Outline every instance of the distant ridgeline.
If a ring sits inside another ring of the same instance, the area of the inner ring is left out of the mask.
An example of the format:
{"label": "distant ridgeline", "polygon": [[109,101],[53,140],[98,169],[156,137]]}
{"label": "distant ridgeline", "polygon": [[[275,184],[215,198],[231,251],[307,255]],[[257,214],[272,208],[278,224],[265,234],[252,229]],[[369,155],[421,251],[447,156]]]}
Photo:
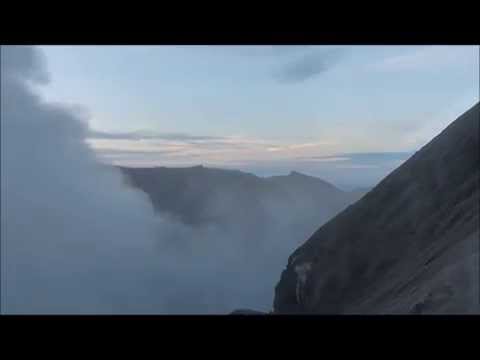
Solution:
{"label": "distant ridgeline", "polygon": [[194,166],[185,168],[169,168],[165,167],[145,168],[132,168],[120,167],[130,183],[148,194],[156,210],[162,213],[167,213],[187,224],[196,225],[212,222],[220,223],[235,222],[242,224],[250,218],[265,215],[273,208],[284,211],[292,216],[301,211],[304,223],[315,221],[325,221],[362,196],[365,192],[345,192],[320,179],[293,172],[286,176],[278,176],[263,178],[239,171]]}

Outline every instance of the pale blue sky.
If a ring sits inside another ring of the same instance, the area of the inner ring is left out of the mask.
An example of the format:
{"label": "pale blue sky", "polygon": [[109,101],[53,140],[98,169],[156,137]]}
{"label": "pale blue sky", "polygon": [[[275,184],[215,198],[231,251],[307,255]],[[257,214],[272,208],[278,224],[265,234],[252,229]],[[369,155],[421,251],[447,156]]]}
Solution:
{"label": "pale blue sky", "polygon": [[[115,162],[134,166],[155,165],[180,166],[198,164],[248,169],[263,174],[274,173],[279,164],[292,170],[302,170],[320,176],[331,170],[333,161],[311,164],[301,159],[349,153],[378,152],[414,152],[479,99],[479,46],[283,46],[43,46],[51,79],[50,83],[38,91],[49,100],[83,105],[90,115],[89,122],[93,130],[117,134],[115,139],[103,139],[97,135],[89,144]],[[131,139],[126,132],[147,131],[152,139]],[[357,174],[361,164],[348,162]],[[374,169],[365,165],[362,172]],[[184,136],[198,137],[187,141]]]}

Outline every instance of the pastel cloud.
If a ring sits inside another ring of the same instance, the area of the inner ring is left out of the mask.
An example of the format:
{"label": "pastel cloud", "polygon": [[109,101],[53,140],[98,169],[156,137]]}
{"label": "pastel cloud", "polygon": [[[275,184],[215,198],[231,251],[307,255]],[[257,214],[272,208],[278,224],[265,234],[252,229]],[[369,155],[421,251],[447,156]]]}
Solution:
{"label": "pastel cloud", "polygon": [[185,134],[162,134],[152,133],[144,134],[140,132],[116,134],[102,133],[96,132],[85,141],[94,149],[100,158],[108,161],[114,159],[116,163],[121,164],[123,159],[128,161],[131,166],[134,159],[143,164],[147,158],[151,161],[156,161],[158,165],[177,162],[178,164],[191,163],[197,163],[200,158],[203,163],[221,165],[234,161],[265,160],[271,160],[287,158],[294,158],[301,155],[315,155],[324,154],[334,142],[323,141],[313,142],[283,143],[284,142],[238,136],[227,136],[223,137],[207,136],[196,136]]}

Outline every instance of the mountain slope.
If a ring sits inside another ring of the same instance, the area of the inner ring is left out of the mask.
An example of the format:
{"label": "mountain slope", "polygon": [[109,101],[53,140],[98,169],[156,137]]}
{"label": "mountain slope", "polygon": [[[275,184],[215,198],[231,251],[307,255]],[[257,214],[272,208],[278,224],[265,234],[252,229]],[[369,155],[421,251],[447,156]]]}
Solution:
{"label": "mountain slope", "polygon": [[303,212],[302,223],[316,221],[324,221],[333,216],[358,198],[358,195],[341,191],[334,186],[320,179],[293,172],[289,175],[263,178],[245,172],[195,166],[187,168],[120,168],[127,176],[132,185],[147,193],[157,211],[169,214],[190,225],[209,223],[223,224],[227,222],[240,226],[251,221],[257,222],[260,218],[269,216],[269,213],[275,212],[288,214],[290,218],[299,212]]}
{"label": "mountain slope", "polygon": [[468,313],[479,312],[479,276],[478,259],[479,215],[479,104],[476,104],[363,197],[320,228],[299,248],[292,254],[275,290],[274,313]]}

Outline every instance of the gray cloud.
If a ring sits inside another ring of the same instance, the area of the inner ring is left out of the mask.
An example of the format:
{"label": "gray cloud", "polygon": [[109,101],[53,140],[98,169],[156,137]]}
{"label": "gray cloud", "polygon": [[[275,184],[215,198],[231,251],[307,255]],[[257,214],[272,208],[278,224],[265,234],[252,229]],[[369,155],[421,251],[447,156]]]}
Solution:
{"label": "gray cloud", "polygon": [[2,69],[8,69],[8,71],[2,72],[2,76],[15,77],[19,80],[26,80],[41,84],[46,84],[49,80],[49,76],[45,66],[45,58],[43,53],[35,51],[33,48],[24,46],[12,46],[8,47],[2,46],[1,48],[2,52],[1,56],[2,62]]}
{"label": "gray cloud", "polygon": [[339,60],[344,53],[340,49],[318,49],[309,52],[283,66],[275,75],[277,80],[283,83],[295,83],[302,82],[327,71],[333,67]]}
{"label": "gray cloud", "polygon": [[274,72],[273,76],[280,82],[285,83],[296,83],[301,82],[325,72],[332,68],[339,60],[345,51],[345,47],[333,46],[303,45],[259,45],[257,46],[248,45],[244,46],[238,46],[200,47],[210,52],[212,51],[229,56],[242,56],[251,58],[253,63],[265,60],[272,60],[282,64],[279,70]]}
{"label": "gray cloud", "polygon": [[45,69],[36,59],[40,56],[34,48],[1,46],[1,165],[1,224],[2,256],[1,287],[2,311],[9,313],[83,313],[148,312],[163,309],[161,293],[155,286],[155,274],[162,273],[156,257],[151,255],[160,226],[145,195],[125,186],[121,176],[110,168],[99,166],[95,160],[95,155],[83,144],[87,129],[85,123],[67,108],[45,103],[30,91],[24,81],[44,82]]}

